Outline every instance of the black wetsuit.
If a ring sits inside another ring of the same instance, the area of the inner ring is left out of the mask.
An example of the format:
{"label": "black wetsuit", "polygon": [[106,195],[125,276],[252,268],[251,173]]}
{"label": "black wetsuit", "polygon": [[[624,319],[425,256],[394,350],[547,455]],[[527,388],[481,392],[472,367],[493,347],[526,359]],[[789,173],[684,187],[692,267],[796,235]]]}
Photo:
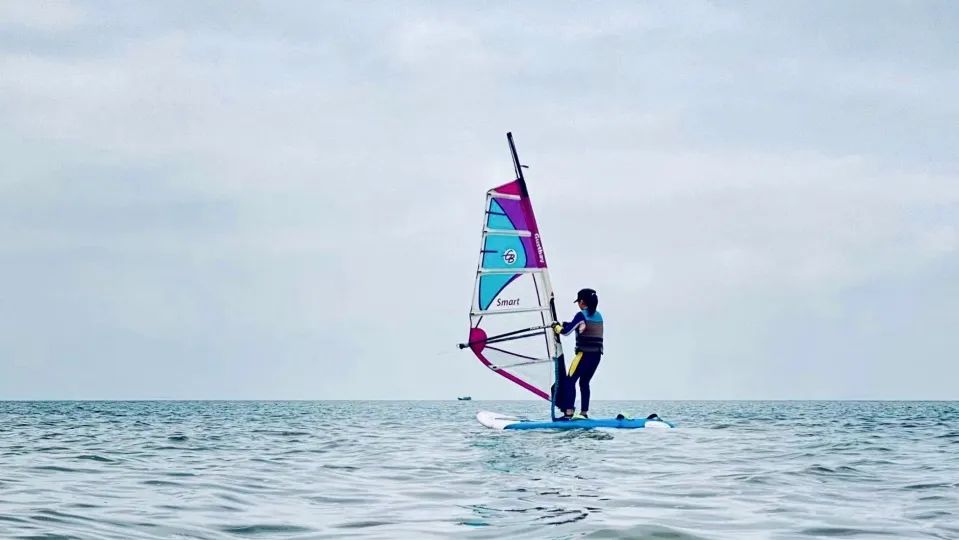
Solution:
{"label": "black wetsuit", "polygon": [[570,375],[564,374],[562,388],[557,404],[562,409],[566,410],[575,408],[575,385],[579,383],[581,402],[581,411],[589,411],[590,389],[590,381],[599,365],[603,352],[603,319],[601,314],[597,311],[590,315],[586,309],[576,314],[571,322],[563,324],[562,334],[566,335],[576,330],[576,353],[582,355],[574,372]]}

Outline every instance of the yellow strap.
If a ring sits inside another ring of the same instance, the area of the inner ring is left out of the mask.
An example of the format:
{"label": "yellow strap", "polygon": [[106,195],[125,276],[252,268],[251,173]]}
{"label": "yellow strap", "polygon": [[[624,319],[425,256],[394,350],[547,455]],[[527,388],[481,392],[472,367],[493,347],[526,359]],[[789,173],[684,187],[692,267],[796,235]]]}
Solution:
{"label": "yellow strap", "polygon": [[568,377],[572,377],[576,370],[580,361],[582,356],[582,352],[578,352],[574,357],[570,365],[568,372]]}

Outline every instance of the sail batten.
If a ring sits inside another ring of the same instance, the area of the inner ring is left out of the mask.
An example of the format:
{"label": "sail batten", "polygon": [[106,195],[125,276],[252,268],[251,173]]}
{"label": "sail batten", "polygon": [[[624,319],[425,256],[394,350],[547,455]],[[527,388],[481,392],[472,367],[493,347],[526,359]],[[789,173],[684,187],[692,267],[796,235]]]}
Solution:
{"label": "sail batten", "polygon": [[489,366],[491,370],[498,371],[507,368],[512,368],[531,365],[550,363],[554,361],[551,359],[535,359],[533,360],[505,365],[493,365]]}
{"label": "sail batten", "polygon": [[536,307],[532,308],[517,308],[513,309],[491,310],[484,310],[473,312],[471,312],[471,315],[480,316],[492,313],[516,313],[539,312],[549,312],[549,307]]}
{"label": "sail batten", "polygon": [[496,268],[479,268],[477,273],[486,274],[518,274],[541,273],[541,269],[528,269],[530,268],[524,269]]}
{"label": "sail batten", "polygon": [[512,236],[529,237],[533,235],[530,231],[518,230],[491,229],[486,229],[483,231],[487,234],[492,235]]}

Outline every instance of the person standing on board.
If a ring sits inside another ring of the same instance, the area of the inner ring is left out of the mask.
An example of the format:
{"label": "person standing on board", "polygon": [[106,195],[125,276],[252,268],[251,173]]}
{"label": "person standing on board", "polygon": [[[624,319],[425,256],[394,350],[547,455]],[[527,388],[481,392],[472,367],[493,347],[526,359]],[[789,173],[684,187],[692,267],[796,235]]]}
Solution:
{"label": "person standing on board", "polygon": [[603,351],[603,317],[597,310],[598,298],[595,290],[587,288],[579,291],[575,301],[581,309],[570,322],[553,324],[553,329],[557,334],[568,335],[575,330],[576,336],[575,355],[570,365],[565,382],[566,389],[561,393],[565,402],[560,406],[565,408],[563,419],[567,420],[574,418],[575,404],[575,384],[579,382],[581,405],[581,416],[587,419],[590,399],[590,382],[600,362]]}

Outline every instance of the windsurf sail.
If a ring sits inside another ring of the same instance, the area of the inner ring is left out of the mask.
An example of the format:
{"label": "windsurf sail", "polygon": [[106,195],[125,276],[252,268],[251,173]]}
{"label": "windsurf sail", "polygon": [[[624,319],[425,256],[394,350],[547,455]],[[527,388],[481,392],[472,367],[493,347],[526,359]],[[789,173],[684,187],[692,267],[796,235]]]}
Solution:
{"label": "windsurf sail", "polygon": [[549,325],[557,319],[545,254],[522,169],[511,135],[507,134],[517,178],[487,191],[482,231],[482,238],[471,306],[469,339],[461,348],[469,348],[484,365],[494,372],[531,393],[555,404],[554,388],[561,370],[565,370],[561,342]]}

